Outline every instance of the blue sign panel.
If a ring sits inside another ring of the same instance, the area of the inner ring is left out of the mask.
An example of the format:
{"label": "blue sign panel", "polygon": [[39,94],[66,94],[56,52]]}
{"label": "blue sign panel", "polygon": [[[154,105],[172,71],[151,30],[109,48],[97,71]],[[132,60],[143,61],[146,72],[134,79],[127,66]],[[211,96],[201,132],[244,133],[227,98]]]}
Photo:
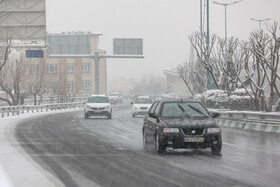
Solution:
{"label": "blue sign panel", "polygon": [[43,50],[26,50],[26,58],[43,58],[44,57],[44,53]]}

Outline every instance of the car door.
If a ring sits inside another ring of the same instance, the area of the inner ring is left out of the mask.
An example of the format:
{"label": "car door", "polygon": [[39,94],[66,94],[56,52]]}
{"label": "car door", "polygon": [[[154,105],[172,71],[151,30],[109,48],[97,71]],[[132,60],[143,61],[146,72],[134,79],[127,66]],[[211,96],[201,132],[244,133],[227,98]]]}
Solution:
{"label": "car door", "polygon": [[154,136],[155,132],[157,128],[158,121],[157,117],[159,113],[160,107],[160,103],[159,101],[152,112],[155,116],[153,117],[149,117],[149,121],[148,125],[149,133],[151,136]]}
{"label": "car door", "polygon": [[145,119],[144,126],[145,131],[148,136],[152,136],[154,133],[154,121],[156,120],[155,118],[150,116],[149,114],[155,113],[155,110],[159,104],[159,103],[157,100],[156,103],[155,101],[149,110],[148,114],[147,114]]}

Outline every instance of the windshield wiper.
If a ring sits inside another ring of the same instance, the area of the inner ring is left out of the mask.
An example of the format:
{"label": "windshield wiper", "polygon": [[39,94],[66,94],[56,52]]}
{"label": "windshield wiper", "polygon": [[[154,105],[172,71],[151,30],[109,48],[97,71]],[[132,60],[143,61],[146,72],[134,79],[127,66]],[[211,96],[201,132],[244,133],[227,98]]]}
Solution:
{"label": "windshield wiper", "polygon": [[190,115],[187,114],[183,107],[179,104],[177,104],[180,109],[187,118],[190,118]]}
{"label": "windshield wiper", "polygon": [[187,104],[187,106],[188,106],[195,111],[201,114],[204,114],[202,115],[209,117],[197,108],[193,106]]}

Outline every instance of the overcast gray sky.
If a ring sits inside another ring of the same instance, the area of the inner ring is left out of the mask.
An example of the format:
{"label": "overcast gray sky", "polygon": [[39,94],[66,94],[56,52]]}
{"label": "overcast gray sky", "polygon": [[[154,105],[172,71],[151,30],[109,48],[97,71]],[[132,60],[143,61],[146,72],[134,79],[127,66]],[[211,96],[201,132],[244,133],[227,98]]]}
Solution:
{"label": "overcast gray sky", "polygon": [[[143,38],[144,44],[144,53],[145,59],[107,59],[108,77],[109,80],[115,78],[124,77],[128,78],[153,73],[158,75],[162,74],[164,68],[172,68],[188,59],[189,49],[190,44],[188,40],[188,35],[195,31],[199,31],[200,21],[200,0],[46,0],[47,8],[47,32],[89,31],[96,32],[104,34],[100,38],[100,48],[105,49],[108,54],[112,54],[113,48],[113,38]],[[272,18],[268,23],[275,21],[280,21],[280,0],[244,0],[243,2],[229,6],[227,10],[228,32],[228,36],[234,36],[246,41],[250,32],[259,27],[258,23],[249,19],[250,18],[260,19],[267,18]],[[215,33],[222,37],[224,36],[224,7],[214,4],[210,1],[210,32]],[[234,0],[215,0],[218,2],[228,3]]]}

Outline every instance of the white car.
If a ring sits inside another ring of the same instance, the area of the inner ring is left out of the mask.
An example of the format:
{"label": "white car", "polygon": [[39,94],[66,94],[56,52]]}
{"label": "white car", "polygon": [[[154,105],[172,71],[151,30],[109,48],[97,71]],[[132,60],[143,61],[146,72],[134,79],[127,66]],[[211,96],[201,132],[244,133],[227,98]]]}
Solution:
{"label": "white car", "polygon": [[110,103],[109,98],[105,95],[92,95],[88,97],[88,98],[84,108],[84,115],[85,119],[88,119],[89,116],[107,116],[108,120],[112,118],[112,107]]}
{"label": "white car", "polygon": [[132,117],[135,117],[135,115],[144,115],[148,113],[149,109],[153,103],[153,99],[151,97],[147,96],[139,96],[134,99],[135,100],[131,103],[132,105]]}

